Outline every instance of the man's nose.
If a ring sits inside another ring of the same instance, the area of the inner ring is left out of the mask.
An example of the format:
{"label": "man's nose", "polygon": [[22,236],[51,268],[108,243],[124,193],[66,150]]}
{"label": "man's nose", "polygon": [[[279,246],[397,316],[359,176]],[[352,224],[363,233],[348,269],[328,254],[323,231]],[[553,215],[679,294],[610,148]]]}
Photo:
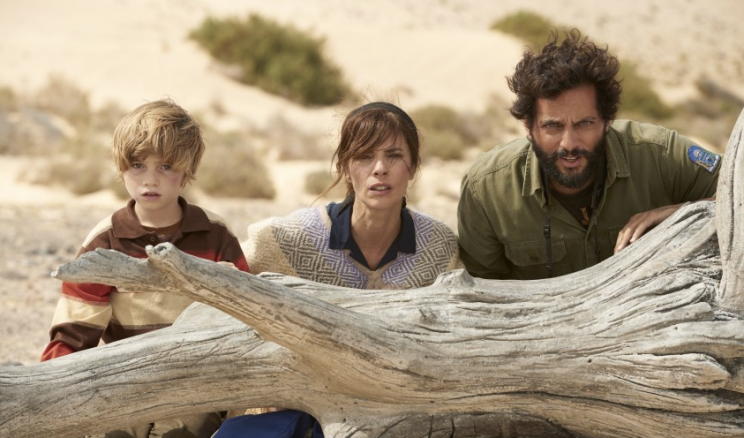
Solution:
{"label": "man's nose", "polygon": [[572,127],[566,127],[563,132],[560,146],[568,151],[571,151],[577,147],[578,135]]}

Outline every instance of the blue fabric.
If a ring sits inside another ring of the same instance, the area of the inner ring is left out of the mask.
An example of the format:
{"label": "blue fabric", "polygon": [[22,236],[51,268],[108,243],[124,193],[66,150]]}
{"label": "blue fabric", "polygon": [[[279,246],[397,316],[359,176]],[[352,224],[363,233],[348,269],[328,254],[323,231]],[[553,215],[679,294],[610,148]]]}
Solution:
{"label": "blue fabric", "polygon": [[256,415],[245,415],[231,418],[224,421],[218,431],[212,438],[323,438],[324,436],[319,423],[309,414],[295,410],[288,409],[284,410]]}

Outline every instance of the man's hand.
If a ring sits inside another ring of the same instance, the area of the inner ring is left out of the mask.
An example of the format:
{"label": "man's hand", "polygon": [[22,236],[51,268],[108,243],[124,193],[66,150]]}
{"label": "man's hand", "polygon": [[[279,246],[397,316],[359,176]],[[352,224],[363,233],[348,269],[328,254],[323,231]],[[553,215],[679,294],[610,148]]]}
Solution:
{"label": "man's hand", "polygon": [[614,250],[615,254],[633,243],[649,230],[662,222],[680,208],[684,204],[677,204],[662,207],[633,215],[628,222],[620,232]]}

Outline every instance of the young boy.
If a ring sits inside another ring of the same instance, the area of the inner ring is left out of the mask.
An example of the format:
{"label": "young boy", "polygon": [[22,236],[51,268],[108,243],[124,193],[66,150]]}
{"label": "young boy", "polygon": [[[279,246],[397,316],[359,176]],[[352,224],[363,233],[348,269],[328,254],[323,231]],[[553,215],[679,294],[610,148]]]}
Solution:
{"label": "young boy", "polygon": [[[133,257],[146,258],[145,247],[169,241],[183,252],[209,260],[232,263],[237,269],[248,272],[248,266],[237,238],[220,217],[186,202],[180,195],[184,185],[193,180],[205,148],[199,125],[185,110],[170,100],[161,100],[142,105],[125,116],[115,130],[112,151],[115,164],[131,198],[127,205],[99,223],[86,238],[77,256],[101,248],[117,250]],[[79,284],[64,282],[50,332],[50,341],[40,359],[44,361],[97,346],[100,340],[108,343],[169,326],[192,301],[186,298],[168,294],[140,293],[99,284]],[[181,430],[186,437],[209,437],[219,427],[220,415],[213,413],[143,425],[106,435],[138,438],[164,434],[169,431]],[[182,436],[176,432],[167,436]]]}

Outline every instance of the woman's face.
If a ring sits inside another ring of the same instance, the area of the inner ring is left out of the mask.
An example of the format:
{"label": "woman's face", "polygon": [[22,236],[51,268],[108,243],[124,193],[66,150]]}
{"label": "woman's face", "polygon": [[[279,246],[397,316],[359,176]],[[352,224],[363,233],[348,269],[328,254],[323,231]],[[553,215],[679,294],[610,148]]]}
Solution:
{"label": "woman's face", "polygon": [[402,199],[406,194],[408,182],[414,178],[415,171],[411,166],[411,154],[408,146],[401,137],[396,137],[381,144],[371,152],[357,157],[350,161],[346,173],[346,180],[351,183],[355,194],[355,207],[360,204],[369,209],[400,209]]}

